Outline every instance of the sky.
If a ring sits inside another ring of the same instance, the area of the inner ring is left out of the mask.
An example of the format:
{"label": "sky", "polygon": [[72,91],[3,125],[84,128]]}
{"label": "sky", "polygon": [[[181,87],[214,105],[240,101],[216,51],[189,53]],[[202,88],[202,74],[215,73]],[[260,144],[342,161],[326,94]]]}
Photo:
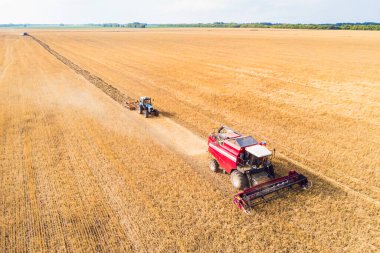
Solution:
{"label": "sky", "polygon": [[141,22],[153,24],[166,23],[231,22],[248,23],[252,22],[295,23],[326,23],[349,22],[363,22],[367,21],[380,22],[380,0],[133,0],[115,0],[111,1],[99,0],[0,0],[0,23],[6,24],[13,23],[56,24],[61,23],[74,24],[114,22],[118,23]]}

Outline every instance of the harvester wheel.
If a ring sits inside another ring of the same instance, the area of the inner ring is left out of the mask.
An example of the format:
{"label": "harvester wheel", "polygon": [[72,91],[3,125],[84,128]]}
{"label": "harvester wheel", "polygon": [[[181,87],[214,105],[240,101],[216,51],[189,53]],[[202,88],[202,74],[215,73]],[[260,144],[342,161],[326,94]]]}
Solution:
{"label": "harvester wheel", "polygon": [[310,181],[307,182],[307,183],[301,186],[303,190],[309,190],[312,186],[312,182]]}
{"label": "harvester wheel", "polygon": [[219,166],[218,162],[214,159],[213,158],[210,162],[209,166],[211,171],[216,173],[217,172],[219,171]]}
{"label": "harvester wheel", "polygon": [[149,114],[148,110],[145,110],[145,118],[148,118]]}
{"label": "harvester wheel", "polygon": [[143,113],[142,106],[139,105],[139,114],[142,114]]}
{"label": "harvester wheel", "polygon": [[270,164],[268,172],[268,176],[270,179],[274,179],[275,177],[274,167],[275,166],[271,165]]}
{"label": "harvester wheel", "polygon": [[241,190],[248,187],[248,181],[247,176],[240,172],[236,170],[234,170],[231,174],[231,182],[234,187]]}

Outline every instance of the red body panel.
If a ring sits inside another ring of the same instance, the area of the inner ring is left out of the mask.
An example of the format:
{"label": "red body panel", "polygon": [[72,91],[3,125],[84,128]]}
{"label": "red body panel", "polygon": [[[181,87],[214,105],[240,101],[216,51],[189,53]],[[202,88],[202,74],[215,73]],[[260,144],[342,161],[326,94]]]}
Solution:
{"label": "red body panel", "polygon": [[239,150],[225,142],[220,144],[218,143],[216,139],[211,136],[210,136],[208,140],[208,146],[209,146],[208,150],[217,161],[222,169],[223,169],[228,173],[230,174],[233,170],[235,170],[238,164],[238,160],[241,153],[244,152],[244,149],[239,149]]}

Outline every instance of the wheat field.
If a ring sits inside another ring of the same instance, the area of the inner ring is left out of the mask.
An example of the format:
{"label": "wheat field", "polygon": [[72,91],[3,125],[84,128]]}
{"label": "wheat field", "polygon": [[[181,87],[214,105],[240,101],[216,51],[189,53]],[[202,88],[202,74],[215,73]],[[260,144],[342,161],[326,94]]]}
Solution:
{"label": "wheat field", "polygon": [[[380,185],[379,181],[380,149],[380,33],[361,31],[336,31],[225,29],[37,30],[27,31],[59,54],[58,58],[29,36],[20,36],[18,30],[0,30],[0,248],[5,252],[33,251],[38,252],[248,252],[378,252],[380,247]],[[227,175],[213,174],[208,171],[207,134],[223,123],[267,142],[271,148],[276,148],[275,165],[279,175],[285,175],[290,168],[304,173],[314,183],[311,190],[285,193],[281,198],[256,208],[251,216],[245,215],[232,204],[234,192]],[[64,57],[131,98],[149,94],[162,114],[159,118],[145,119],[135,112],[126,109],[87,78],[59,59]]]}

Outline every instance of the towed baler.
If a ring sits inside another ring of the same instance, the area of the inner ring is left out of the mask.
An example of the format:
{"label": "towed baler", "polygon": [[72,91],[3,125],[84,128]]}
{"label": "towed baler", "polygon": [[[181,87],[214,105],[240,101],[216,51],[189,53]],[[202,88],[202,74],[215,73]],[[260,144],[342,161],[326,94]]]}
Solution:
{"label": "towed baler", "polygon": [[134,101],[130,99],[128,100],[124,103],[124,106],[130,110],[136,110],[136,109],[138,106],[138,101]]}
{"label": "towed baler", "polygon": [[[243,190],[234,196],[234,202],[238,208],[242,209],[245,213],[250,213],[252,208],[257,205],[268,201],[278,193],[283,190],[292,188],[294,185],[298,185],[305,189],[309,187],[309,181],[305,176],[294,171],[290,171],[288,175],[280,178],[275,178],[274,167],[272,163],[272,152],[266,148],[266,142],[258,142],[251,136],[246,136],[223,125],[215,132],[210,135],[208,140],[209,152],[213,158],[210,163],[210,170],[214,172],[223,171],[231,175],[231,182],[234,187]],[[263,183],[262,178],[267,178]]]}

